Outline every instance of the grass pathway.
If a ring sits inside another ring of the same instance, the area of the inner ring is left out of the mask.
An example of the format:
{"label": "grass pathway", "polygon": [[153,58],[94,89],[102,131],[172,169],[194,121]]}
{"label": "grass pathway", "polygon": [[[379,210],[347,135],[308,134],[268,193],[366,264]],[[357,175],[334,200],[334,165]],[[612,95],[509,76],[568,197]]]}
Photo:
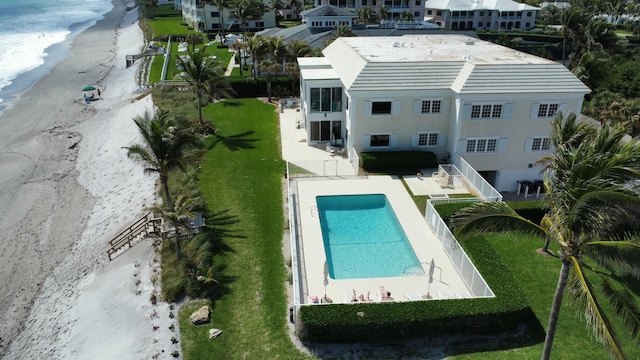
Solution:
{"label": "grass pathway", "polygon": [[206,336],[207,328],[199,329],[183,321],[199,303],[181,309],[181,331],[187,335],[182,339],[195,339],[193,343],[183,343],[184,359],[301,359],[305,357],[292,344],[288,336],[286,323],[288,315],[285,287],[286,275],[281,248],[284,223],[282,211],[281,182],[284,166],[280,153],[276,107],[254,99],[240,99],[236,105],[215,104],[205,108],[206,116],[213,119],[220,132],[209,143],[211,148],[201,166],[200,185],[207,204],[213,211],[224,211],[238,222],[230,228],[238,237],[227,237],[224,242],[233,250],[216,258],[217,263],[226,267],[225,274],[232,274],[233,278],[225,285],[229,291],[213,304],[211,325],[224,331],[218,339],[211,341]]}

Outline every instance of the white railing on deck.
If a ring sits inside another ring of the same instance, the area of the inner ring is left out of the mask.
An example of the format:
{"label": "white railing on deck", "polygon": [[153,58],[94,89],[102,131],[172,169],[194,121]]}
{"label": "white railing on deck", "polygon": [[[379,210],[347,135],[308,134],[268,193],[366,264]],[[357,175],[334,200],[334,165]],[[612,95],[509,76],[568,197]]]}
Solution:
{"label": "white railing on deck", "polygon": [[469,186],[473,188],[484,201],[493,201],[497,202],[502,201],[502,195],[494,188],[471,166],[460,156],[460,171],[463,176],[467,179]]}
{"label": "white railing on deck", "polygon": [[[483,278],[444,222],[433,206],[434,200],[428,200],[426,207],[425,218],[428,224],[442,245],[445,252],[449,257],[452,263],[465,282],[474,297],[495,297],[495,296]],[[477,201],[479,199],[450,199],[446,202]]]}
{"label": "white railing on deck", "polygon": [[[291,262],[293,294],[293,303],[296,308],[300,306],[301,302],[301,294],[299,286],[300,279],[299,276],[298,242],[297,240],[299,235],[298,232],[297,209],[296,198],[292,192],[291,181],[289,176],[287,176],[287,182],[289,217],[290,247],[291,245]],[[287,161],[287,174],[289,174],[289,164]]]}

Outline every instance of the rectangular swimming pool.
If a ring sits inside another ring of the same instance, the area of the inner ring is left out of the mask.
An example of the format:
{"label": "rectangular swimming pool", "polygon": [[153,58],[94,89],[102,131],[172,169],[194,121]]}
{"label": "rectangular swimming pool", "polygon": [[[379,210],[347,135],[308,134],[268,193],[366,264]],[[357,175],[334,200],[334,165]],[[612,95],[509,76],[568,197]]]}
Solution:
{"label": "rectangular swimming pool", "polygon": [[317,196],[316,198],[326,258],[330,277],[336,279],[377,278],[425,274],[389,202],[384,194],[366,194],[364,195],[351,195]]}

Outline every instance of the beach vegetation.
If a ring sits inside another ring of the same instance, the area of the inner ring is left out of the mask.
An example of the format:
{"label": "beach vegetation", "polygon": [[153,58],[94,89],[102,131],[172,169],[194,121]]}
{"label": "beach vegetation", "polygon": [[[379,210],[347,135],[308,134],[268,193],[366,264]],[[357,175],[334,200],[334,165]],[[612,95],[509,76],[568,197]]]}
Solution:
{"label": "beach vegetation", "polygon": [[640,337],[640,311],[628,285],[628,279],[640,279],[640,263],[636,262],[640,254],[640,227],[635,219],[640,211],[640,199],[637,182],[640,177],[640,140],[626,141],[624,127],[607,125],[597,128],[590,124],[578,122],[575,114],[564,115],[560,114],[553,119],[551,138],[556,151],[541,160],[547,170],[544,178],[546,214],[539,223],[532,222],[516,212],[503,202],[477,203],[461,211],[451,219],[457,238],[473,232],[491,232],[507,230],[534,235],[542,239],[555,241],[559,245],[558,258],[561,263],[560,272],[550,311],[542,355],[543,360],[550,358],[563,298],[567,295],[578,311],[583,312],[592,336],[606,348],[612,358],[626,359],[620,339],[602,303],[607,301],[637,341]]}
{"label": "beach vegetation", "polygon": [[173,226],[173,230],[169,232],[168,236],[172,234],[177,258],[181,259],[183,256],[180,244],[182,238],[189,235],[192,231],[190,224],[197,215],[198,211],[203,211],[202,200],[200,197],[192,193],[179,193],[172,203],[153,206],[149,210],[158,215],[166,222]]}
{"label": "beach vegetation", "polygon": [[187,167],[187,163],[196,161],[201,153],[199,149],[201,145],[201,138],[188,130],[183,121],[178,121],[174,118],[169,117],[169,113],[161,111],[153,114],[147,113],[132,119],[138,128],[143,140],[143,144],[135,144],[129,147],[124,147],[127,151],[127,156],[143,165],[145,174],[150,175],[154,174],[159,176],[165,204],[169,206],[173,204],[169,188],[169,178],[171,170],[177,169],[185,171]]}
{"label": "beach vegetation", "polygon": [[135,0],[135,4],[139,6],[141,15],[146,18],[152,18],[155,16],[155,12],[159,5],[158,4],[158,0]]}

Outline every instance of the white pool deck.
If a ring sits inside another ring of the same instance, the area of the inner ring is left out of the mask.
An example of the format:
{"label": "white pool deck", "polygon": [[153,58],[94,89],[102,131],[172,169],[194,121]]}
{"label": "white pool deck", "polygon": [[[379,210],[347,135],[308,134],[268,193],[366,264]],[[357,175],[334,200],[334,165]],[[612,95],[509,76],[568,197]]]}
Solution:
{"label": "white pool deck", "polygon": [[[303,295],[300,300],[302,304],[310,303],[310,296],[325,297],[325,293],[334,303],[351,302],[353,290],[367,298],[368,292],[373,301],[381,301],[378,294],[382,285],[396,301],[423,300],[428,298],[435,299],[469,297],[469,290],[444,251],[440,242],[433,233],[399,178],[388,176],[373,176],[353,178],[354,170],[351,164],[346,158],[330,153],[323,149],[307,145],[305,128],[296,126],[302,121],[302,114],[294,109],[285,108],[280,115],[280,125],[283,159],[299,165],[307,160],[311,166],[317,166],[317,162],[326,161],[334,164],[338,175],[331,180],[322,178],[300,179],[296,181],[302,242],[299,255],[301,266],[302,288]],[[355,194],[380,194],[386,195],[415,253],[423,268],[425,275],[413,275],[400,277],[338,280],[328,278],[325,285],[325,253],[318,214],[313,209],[316,205],[315,196]],[[414,195],[429,195],[433,198],[441,198],[453,194],[465,194],[470,192],[462,186],[452,187],[443,187],[430,176],[438,169],[421,169],[423,176],[413,175],[403,177],[406,183]],[[431,284],[428,283],[432,260],[435,265]],[[340,175],[346,176],[340,180]]]}
{"label": "white pool deck", "polygon": [[[390,291],[393,298],[399,301],[407,301],[410,297],[414,299],[426,299],[428,294],[434,299],[460,296],[469,298],[469,290],[445,253],[440,242],[431,230],[400,181],[389,176],[371,176],[360,179],[297,181],[298,190],[299,215],[302,235],[302,242],[299,254],[303,279],[303,294],[302,303],[309,303],[309,296],[324,297],[325,293],[334,302],[351,302],[353,290],[359,295],[364,294],[365,299],[370,291],[372,301],[380,301],[378,294],[381,286]],[[324,195],[372,194],[385,193],[424,271],[424,275],[411,275],[399,277],[339,280],[328,278],[325,286],[325,263],[326,259],[319,217],[316,206],[316,197]],[[429,286],[429,276],[432,260],[434,265],[433,280]]]}

